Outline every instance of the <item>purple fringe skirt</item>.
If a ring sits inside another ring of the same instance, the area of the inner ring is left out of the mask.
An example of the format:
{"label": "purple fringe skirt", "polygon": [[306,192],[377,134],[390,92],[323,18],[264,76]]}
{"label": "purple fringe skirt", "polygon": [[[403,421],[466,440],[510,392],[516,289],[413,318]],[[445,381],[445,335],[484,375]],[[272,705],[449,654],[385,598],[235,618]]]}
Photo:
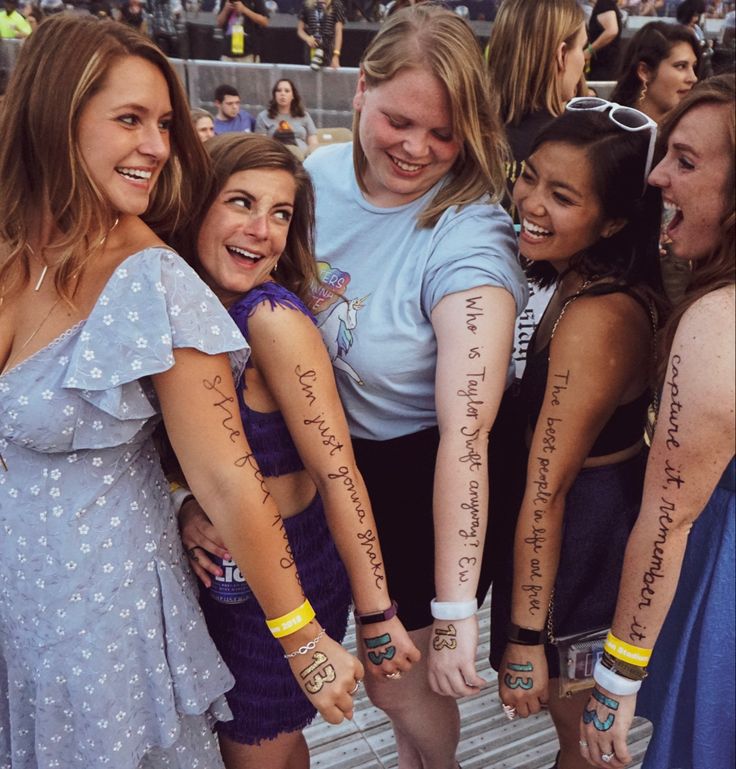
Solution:
{"label": "purple fringe skirt", "polygon": [[[224,660],[236,679],[236,685],[225,695],[234,717],[232,721],[217,723],[217,730],[231,740],[243,744],[256,744],[284,733],[304,729],[316,715],[316,710],[303,694],[292,673],[279,642],[272,636],[265,623],[265,616],[253,595],[241,604],[222,604],[210,598],[208,590],[201,585],[200,602],[211,635]],[[318,619],[331,638],[341,642],[346,632],[351,598],[349,582],[326,523],[321,499],[318,494],[305,510],[283,521],[299,573],[304,592],[315,609]]]}

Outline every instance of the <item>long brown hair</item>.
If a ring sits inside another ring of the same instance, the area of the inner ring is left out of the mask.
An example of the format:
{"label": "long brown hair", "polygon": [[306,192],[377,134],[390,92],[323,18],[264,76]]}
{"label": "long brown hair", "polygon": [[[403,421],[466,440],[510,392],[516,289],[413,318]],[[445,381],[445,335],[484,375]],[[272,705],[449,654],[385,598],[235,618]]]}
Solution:
{"label": "long brown hair", "polygon": [[707,80],[697,85],[668,115],[662,125],[659,139],[661,155],[667,146],[671,134],[683,116],[692,109],[705,105],[723,105],[727,123],[729,151],[723,158],[723,162],[729,164],[729,172],[725,188],[721,190],[714,189],[712,193],[714,199],[724,201],[724,213],[720,225],[720,244],[713,252],[694,262],[691,277],[684,296],[673,310],[660,336],[660,380],[663,380],[670,349],[681,317],[691,305],[707,294],[736,282],[736,119],[734,110],[736,99],[736,85],[733,74],[724,74]]}
{"label": "long brown hair", "polygon": [[267,114],[272,119],[276,117],[279,113],[279,107],[276,101],[276,91],[280,84],[285,82],[289,84],[292,90],[293,97],[289,110],[291,116],[296,117],[304,117],[306,111],[300,94],[293,81],[287,78],[281,78],[273,85],[271,93],[272,97],[268,107]]}
{"label": "long brown hair", "polygon": [[171,154],[158,179],[143,219],[163,238],[185,220],[196,203],[199,187],[191,181],[207,176],[208,161],[191,123],[187,100],[179,79],[164,54],[152,41],[126,25],[62,14],[46,19],[23,46],[11,78],[0,117],[0,178],[3,187],[0,208],[0,295],[19,289],[30,279],[29,230],[41,215],[50,217],[54,225],[52,245],[63,250],[55,277],[56,290],[71,302],[74,279],[94,255],[113,225],[115,215],[87,171],[77,140],[79,118],[89,99],[103,88],[110,68],[123,58],[136,55],[158,68],[167,83],[173,111],[171,126]]}
{"label": "long brown hair", "polygon": [[[368,88],[378,87],[406,69],[423,69],[432,74],[446,89],[451,113],[453,136],[460,140],[461,149],[448,181],[439,190],[418,217],[418,227],[433,227],[447,208],[466,205],[488,194],[493,202],[498,202],[505,189],[504,161],[507,157],[507,145],[497,116],[490,106],[487,72],[480,48],[467,23],[456,14],[436,6],[421,4],[403,9],[390,17],[364,52],[360,65]],[[364,180],[367,160],[359,141],[360,111],[355,111],[353,121],[353,159],[356,178],[361,189],[367,193]]]}
{"label": "long brown hair", "polygon": [[175,244],[184,258],[197,269],[200,264],[196,251],[199,228],[207,212],[231,176],[236,173],[253,169],[265,169],[284,170],[292,176],[296,187],[293,213],[284,251],[280,257],[274,279],[295,294],[307,305],[310,300],[310,289],[319,283],[314,255],[314,193],[311,179],[296,156],[281,143],[265,136],[254,134],[229,133],[208,139],[205,147],[212,161],[213,171],[206,186],[206,194],[202,207],[192,216],[192,223]]}

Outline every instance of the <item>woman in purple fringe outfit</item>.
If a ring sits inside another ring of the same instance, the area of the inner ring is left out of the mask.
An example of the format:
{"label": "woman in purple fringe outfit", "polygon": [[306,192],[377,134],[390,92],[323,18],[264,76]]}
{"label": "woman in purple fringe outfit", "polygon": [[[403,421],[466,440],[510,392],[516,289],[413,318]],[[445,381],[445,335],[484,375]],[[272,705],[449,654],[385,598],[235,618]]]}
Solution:
{"label": "woman in purple fringe outfit", "polygon": [[[325,632],[339,641],[344,636],[352,592],[358,624],[378,663],[370,666],[374,675],[398,675],[420,657],[396,615],[389,593],[368,495],[356,465],[328,354],[304,299],[317,274],[312,248],[314,200],[310,178],[289,150],[274,140],[257,135],[217,137],[206,144],[215,169],[207,202],[181,249],[228,310],[253,349],[245,375],[236,388],[245,431],[264,480],[264,493],[272,495],[284,520],[292,558]],[[232,573],[227,563],[230,555],[196,500],[184,503],[180,518],[182,538],[192,557],[193,568],[202,581],[201,604],[214,641],[237,681],[227,696],[235,720],[219,725],[220,746],[227,769],[309,769],[308,749],[301,731],[317,712],[302,693],[277,642],[267,631],[259,605],[245,587],[244,601],[226,604],[214,598],[222,582]],[[329,679],[329,670],[319,670],[321,634],[298,651],[318,667],[314,685]],[[223,569],[209,554],[225,561]]]}

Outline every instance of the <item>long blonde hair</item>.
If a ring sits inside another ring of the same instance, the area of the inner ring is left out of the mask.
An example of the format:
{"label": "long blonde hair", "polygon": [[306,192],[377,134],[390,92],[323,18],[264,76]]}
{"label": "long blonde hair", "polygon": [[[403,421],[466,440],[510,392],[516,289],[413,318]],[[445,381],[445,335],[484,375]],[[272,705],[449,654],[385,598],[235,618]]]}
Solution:
{"label": "long blonde hair", "polygon": [[560,115],[564,107],[559,81],[556,54],[562,42],[570,46],[585,21],[584,13],[577,0],[505,0],[500,8],[493,26],[488,49],[492,103],[504,124],[517,124],[525,115],[544,110],[554,116]]}
{"label": "long blonde hair", "polygon": [[190,120],[187,99],[178,78],[163,52],[150,40],[126,25],[63,14],[45,20],[24,44],[11,78],[0,117],[0,178],[3,190],[0,205],[0,297],[20,289],[30,280],[29,229],[43,217],[49,217],[55,226],[52,245],[63,251],[55,277],[56,290],[67,302],[72,300],[74,280],[100,248],[116,217],[86,169],[77,139],[79,118],[89,99],[101,89],[112,65],[128,56],[137,56],[156,66],[166,80],[173,109],[170,158],[161,171],[143,219],[163,238],[185,220],[195,206],[200,187],[190,181],[206,177],[210,164]]}
{"label": "long blonde hair", "polygon": [[[403,9],[390,17],[365,51],[360,66],[368,88],[373,88],[389,81],[404,69],[421,69],[429,72],[445,87],[450,105],[453,135],[461,141],[461,150],[447,183],[443,185],[418,218],[419,227],[433,227],[446,209],[471,203],[486,194],[495,202],[503,195],[505,182],[504,165],[508,153],[505,138],[497,117],[491,108],[487,74],[481,50],[467,23],[456,14],[435,6],[420,4]],[[367,193],[364,177],[368,162],[359,140],[360,112],[356,110],[353,119],[353,158],[356,177],[360,188]]]}

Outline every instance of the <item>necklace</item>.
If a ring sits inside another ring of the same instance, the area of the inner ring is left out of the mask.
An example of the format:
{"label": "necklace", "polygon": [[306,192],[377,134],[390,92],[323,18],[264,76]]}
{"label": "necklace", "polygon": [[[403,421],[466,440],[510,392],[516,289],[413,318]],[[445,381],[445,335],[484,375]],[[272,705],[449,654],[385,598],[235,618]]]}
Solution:
{"label": "necklace", "polygon": [[561,310],[553,325],[551,333],[550,340],[553,338],[558,326],[564,315],[569,305],[587,290],[593,282],[593,279],[586,279],[575,293],[565,299]]}
{"label": "necklace", "polygon": [[48,270],[48,264],[44,264],[43,268],[37,281],[34,287],[34,291],[37,292],[39,291],[42,285]]}
{"label": "necklace", "polygon": [[20,346],[14,355],[9,358],[2,372],[3,374],[9,370],[23,351],[37,335],[49,319],[61,300],[61,297],[57,297],[57,299],[53,302],[45,316],[42,319],[35,329],[30,335]]}
{"label": "necklace", "polygon": [[[44,263],[42,270],[34,287],[34,292],[39,292],[42,286],[48,271],[49,265]],[[105,244],[108,237],[114,231],[118,224],[121,217],[118,214],[112,226],[106,235],[103,236],[96,248],[102,248]],[[31,254],[35,256],[35,251],[31,245],[26,243],[26,247],[30,250]]]}

